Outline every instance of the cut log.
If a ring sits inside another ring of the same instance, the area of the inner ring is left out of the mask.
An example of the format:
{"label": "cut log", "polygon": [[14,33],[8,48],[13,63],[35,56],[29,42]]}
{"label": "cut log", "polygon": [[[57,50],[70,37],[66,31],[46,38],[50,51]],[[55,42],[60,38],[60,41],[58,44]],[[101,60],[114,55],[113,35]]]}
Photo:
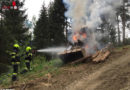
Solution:
{"label": "cut log", "polygon": [[101,59],[102,61],[106,59],[110,54],[110,51],[107,51],[103,56]]}
{"label": "cut log", "polygon": [[99,54],[100,52],[101,51],[97,51],[93,56],[92,54],[92,59],[96,58]]}
{"label": "cut log", "polygon": [[94,57],[94,55],[92,61],[96,62],[103,61],[110,55],[110,51],[102,50],[98,52],[98,55],[96,54],[98,56]]}

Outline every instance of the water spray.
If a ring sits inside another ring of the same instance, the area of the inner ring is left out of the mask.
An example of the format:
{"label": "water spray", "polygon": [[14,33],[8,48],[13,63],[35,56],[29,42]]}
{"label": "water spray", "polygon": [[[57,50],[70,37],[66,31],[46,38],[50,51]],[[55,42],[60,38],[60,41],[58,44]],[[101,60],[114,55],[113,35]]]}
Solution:
{"label": "water spray", "polygon": [[48,48],[42,49],[37,50],[37,52],[44,53],[51,53],[56,54],[60,52],[64,52],[62,51],[66,50],[66,47],[52,47]]}

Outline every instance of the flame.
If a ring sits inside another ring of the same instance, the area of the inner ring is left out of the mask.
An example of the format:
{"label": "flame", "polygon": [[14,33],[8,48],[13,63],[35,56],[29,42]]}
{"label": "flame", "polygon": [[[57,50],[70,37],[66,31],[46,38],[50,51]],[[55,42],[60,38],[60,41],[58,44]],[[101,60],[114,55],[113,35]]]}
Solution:
{"label": "flame", "polygon": [[72,38],[74,42],[78,42],[78,40],[82,40],[81,41],[87,38],[87,34],[85,33],[75,32],[72,37]]}
{"label": "flame", "polygon": [[72,38],[74,42],[78,42],[80,34],[79,36],[79,32],[76,32],[74,33]]}
{"label": "flame", "polygon": [[76,35],[73,35],[73,38],[74,42],[78,42],[76,41],[78,40]]}
{"label": "flame", "polygon": [[87,34],[85,33],[83,33],[82,36],[83,38],[87,38]]}

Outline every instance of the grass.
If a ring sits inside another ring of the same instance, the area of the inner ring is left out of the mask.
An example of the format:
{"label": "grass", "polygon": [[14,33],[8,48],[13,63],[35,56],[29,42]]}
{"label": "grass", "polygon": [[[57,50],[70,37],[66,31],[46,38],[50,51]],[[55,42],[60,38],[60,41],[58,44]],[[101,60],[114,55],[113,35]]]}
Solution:
{"label": "grass", "polygon": [[[59,67],[63,66],[62,65],[62,61],[59,59],[55,59],[48,61],[45,60],[47,59],[43,56],[36,56],[33,60],[31,64],[32,68],[32,71],[30,71],[24,74],[20,74],[18,75],[18,79],[17,83],[19,84],[25,82],[29,82],[31,80],[35,80],[37,78],[43,77],[45,75],[49,73],[53,73],[57,75],[58,74],[62,72],[59,71]],[[7,88],[10,86],[11,86],[12,82],[11,81],[12,71],[12,67],[10,66],[11,69],[8,71],[10,72],[4,73],[0,76],[0,87]],[[126,46],[118,47],[113,50],[116,52],[120,52],[124,49],[122,48],[130,48],[130,45],[128,45]],[[23,60],[20,67],[20,72],[24,69],[25,65],[25,64],[24,60]],[[76,66],[78,65],[73,65]]]}
{"label": "grass", "polygon": [[[62,61],[59,59],[55,59],[48,61],[46,61],[45,57],[41,56],[38,56],[34,58],[31,64],[32,68],[32,70],[28,72],[23,74],[19,74],[18,76],[18,80],[17,83],[27,82],[31,80],[33,80],[37,78],[43,77],[45,74],[52,73],[58,74],[59,73],[58,68],[62,65]],[[7,73],[5,73],[0,76],[0,86],[6,88],[7,88],[12,84],[11,82],[12,70],[11,70]],[[23,65],[23,66],[20,71],[21,71],[23,70],[25,65]]]}
{"label": "grass", "polygon": [[124,49],[122,48],[130,48],[130,45],[125,45],[127,46],[121,46],[114,49],[115,52],[120,52]]}

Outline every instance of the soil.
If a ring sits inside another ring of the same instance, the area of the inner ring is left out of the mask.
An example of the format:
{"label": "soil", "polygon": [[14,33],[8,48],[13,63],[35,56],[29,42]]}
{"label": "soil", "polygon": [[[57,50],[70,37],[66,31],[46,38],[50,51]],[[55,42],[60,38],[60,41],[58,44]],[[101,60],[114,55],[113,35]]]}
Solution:
{"label": "soil", "polygon": [[93,62],[89,60],[83,63],[76,65],[66,65],[62,67],[60,69],[58,74],[47,74],[46,76],[36,79],[38,80],[31,81],[28,83],[26,83],[17,87],[11,87],[16,89],[14,90],[130,90],[130,49],[124,49],[120,52],[112,52],[110,56],[104,62],[96,63]]}

